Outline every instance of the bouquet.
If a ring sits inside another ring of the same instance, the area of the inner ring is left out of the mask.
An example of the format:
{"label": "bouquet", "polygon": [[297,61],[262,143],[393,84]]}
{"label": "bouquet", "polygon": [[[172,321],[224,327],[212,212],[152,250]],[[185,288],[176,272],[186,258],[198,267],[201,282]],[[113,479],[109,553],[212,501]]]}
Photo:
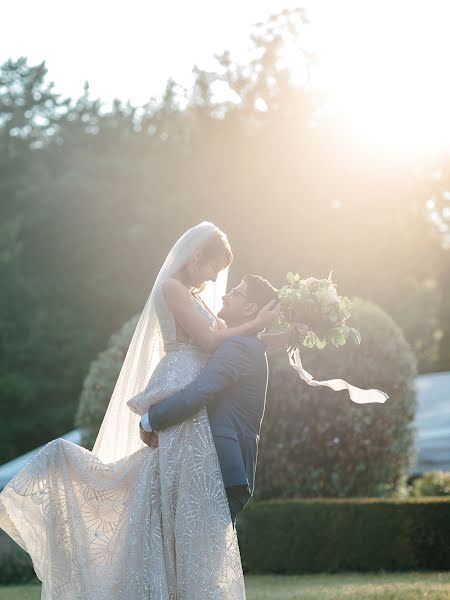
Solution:
{"label": "bouquet", "polygon": [[[326,279],[319,279],[312,277],[305,279],[300,279],[300,275],[289,272],[286,277],[288,284],[281,288],[279,292],[280,308],[280,324],[284,326],[297,322],[305,323],[310,328],[303,343],[305,347],[323,349],[327,343],[332,343],[336,348],[344,345],[350,335],[355,343],[360,344],[361,338],[359,331],[345,323],[351,315],[352,304],[348,298],[337,294],[336,285],[331,279],[332,272]],[[298,348],[301,342],[294,336],[288,351],[293,351]]]}
{"label": "bouquet", "polygon": [[[286,277],[288,284],[279,290],[280,310],[280,325],[302,322],[310,328],[302,345],[313,348],[323,349],[327,343],[332,343],[336,348],[345,344],[350,335],[356,344],[360,344],[361,338],[359,331],[345,324],[351,315],[352,304],[348,298],[337,294],[336,285],[331,279],[332,272],[327,279],[308,278],[301,280],[299,275],[289,272]],[[324,381],[318,381],[309,373],[303,367],[299,350],[301,339],[294,336],[288,349],[290,364],[297,372],[302,380],[310,386],[326,386],[335,391],[347,390],[352,401],[359,404],[374,403],[384,403],[389,397],[385,392],[375,389],[364,390],[353,385],[342,379],[331,379]]]}

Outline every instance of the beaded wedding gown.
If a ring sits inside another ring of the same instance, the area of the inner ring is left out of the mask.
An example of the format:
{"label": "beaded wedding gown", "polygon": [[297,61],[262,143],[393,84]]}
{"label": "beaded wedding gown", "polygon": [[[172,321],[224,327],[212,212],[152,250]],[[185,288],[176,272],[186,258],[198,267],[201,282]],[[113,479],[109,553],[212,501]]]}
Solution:
{"label": "beaded wedding gown", "polygon": [[[218,461],[206,411],[202,410],[193,418],[159,433],[159,446],[156,450],[141,444],[137,450],[114,462],[104,462],[94,453],[61,439],[49,443],[17,474],[0,495],[0,526],[31,555],[36,573],[42,582],[42,600],[242,600],[246,598],[238,543],[231,519]],[[149,406],[192,381],[209,358],[191,343],[177,342],[175,322],[160,287],[153,297],[164,347],[163,354],[146,387],[127,402],[133,413],[144,414]],[[215,320],[198,299],[192,296],[192,300],[213,326]]]}

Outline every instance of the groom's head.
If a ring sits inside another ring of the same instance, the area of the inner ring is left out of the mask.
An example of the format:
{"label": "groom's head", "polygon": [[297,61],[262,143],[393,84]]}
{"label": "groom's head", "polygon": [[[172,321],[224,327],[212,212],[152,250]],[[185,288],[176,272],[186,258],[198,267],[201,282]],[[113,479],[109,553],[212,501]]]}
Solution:
{"label": "groom's head", "polygon": [[276,288],[271,285],[269,281],[257,275],[245,275],[239,284],[223,297],[223,308],[217,315],[225,321],[228,326],[235,326],[254,319],[262,307],[272,301],[278,299],[278,292]]}

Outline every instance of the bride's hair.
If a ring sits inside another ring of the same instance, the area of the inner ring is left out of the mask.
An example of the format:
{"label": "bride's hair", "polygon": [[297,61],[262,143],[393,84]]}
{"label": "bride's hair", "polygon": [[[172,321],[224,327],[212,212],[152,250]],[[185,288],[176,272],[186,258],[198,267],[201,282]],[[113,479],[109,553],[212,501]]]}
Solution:
{"label": "bride's hair", "polygon": [[226,234],[217,228],[208,240],[204,244],[201,249],[200,261],[203,263],[213,260],[223,260],[223,268],[229,267],[233,259],[232,251]]}
{"label": "bride's hair", "polygon": [[257,304],[260,309],[271,301],[278,299],[278,290],[266,279],[258,275],[247,274],[241,280],[246,283],[247,298],[249,302],[253,302]]}
{"label": "bride's hair", "polygon": [[[233,259],[232,251],[226,234],[219,229],[217,227],[211,236],[203,245],[200,250],[200,256],[199,261],[204,264],[209,261],[217,260],[223,262],[222,270],[229,267]],[[194,288],[192,292],[196,295],[200,294],[205,289],[206,283],[205,281],[199,288]]]}

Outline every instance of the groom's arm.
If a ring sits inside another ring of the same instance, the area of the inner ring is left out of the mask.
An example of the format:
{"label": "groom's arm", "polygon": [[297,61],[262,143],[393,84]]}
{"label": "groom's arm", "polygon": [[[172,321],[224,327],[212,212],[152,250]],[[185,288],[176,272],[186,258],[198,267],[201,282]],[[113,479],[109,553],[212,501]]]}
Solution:
{"label": "groom's arm", "polygon": [[150,428],[155,431],[167,428],[183,421],[194,415],[218,393],[235,383],[247,373],[250,365],[249,355],[250,350],[243,338],[230,338],[219,346],[195,380],[180,391],[166,398],[157,404],[150,407],[147,415]]}

